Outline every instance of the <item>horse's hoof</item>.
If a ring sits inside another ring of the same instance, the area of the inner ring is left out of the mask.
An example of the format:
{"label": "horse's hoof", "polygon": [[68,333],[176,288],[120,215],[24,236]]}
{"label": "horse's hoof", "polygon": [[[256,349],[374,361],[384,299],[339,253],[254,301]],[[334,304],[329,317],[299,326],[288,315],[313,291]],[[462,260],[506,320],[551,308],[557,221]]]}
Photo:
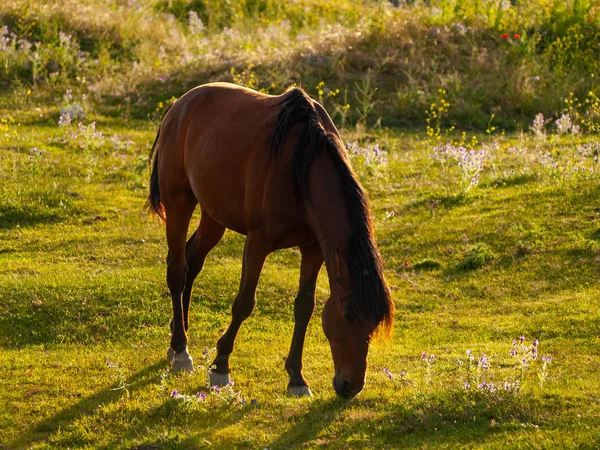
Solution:
{"label": "horse's hoof", "polygon": [[295,397],[311,397],[312,395],[310,389],[307,385],[295,386],[288,385],[288,386],[287,390],[289,395]]}
{"label": "horse's hoof", "polygon": [[211,371],[209,375],[209,381],[211,386],[217,386],[222,387],[227,385],[230,383],[230,379],[229,374],[223,374],[213,371]]}
{"label": "horse's hoof", "polygon": [[174,372],[183,371],[192,372],[194,369],[193,360],[189,353],[187,347],[185,350],[179,353],[174,355],[172,362],[172,369]]}
{"label": "horse's hoof", "polygon": [[169,347],[167,351],[167,361],[172,363],[175,355],[175,353],[172,347]]}

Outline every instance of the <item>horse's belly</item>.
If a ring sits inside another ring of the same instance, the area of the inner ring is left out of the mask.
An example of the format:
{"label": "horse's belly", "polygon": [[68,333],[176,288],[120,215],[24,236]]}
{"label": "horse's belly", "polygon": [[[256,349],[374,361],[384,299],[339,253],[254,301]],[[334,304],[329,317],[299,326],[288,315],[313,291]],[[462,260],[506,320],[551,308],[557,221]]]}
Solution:
{"label": "horse's belly", "polygon": [[245,191],[241,179],[240,168],[230,162],[227,164],[223,155],[219,155],[215,154],[197,158],[188,164],[188,177],[193,191],[203,211],[208,214],[216,221],[225,227],[242,234],[247,234],[247,228],[244,218],[244,203]]}

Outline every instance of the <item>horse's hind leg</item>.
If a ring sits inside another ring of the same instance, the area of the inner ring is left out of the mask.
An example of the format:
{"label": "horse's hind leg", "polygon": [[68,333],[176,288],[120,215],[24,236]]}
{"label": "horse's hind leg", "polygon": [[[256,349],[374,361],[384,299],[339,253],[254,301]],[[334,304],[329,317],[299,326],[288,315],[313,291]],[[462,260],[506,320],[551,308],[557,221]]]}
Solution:
{"label": "horse's hind leg", "polygon": [[203,211],[198,229],[190,239],[186,246],[186,258],[188,269],[182,298],[184,314],[184,325],[186,333],[189,328],[189,308],[191,299],[193,282],[203,267],[207,255],[218,243],[221,239],[225,231],[225,227],[216,222],[213,218]]}
{"label": "horse's hind leg", "polygon": [[255,296],[256,288],[265,259],[272,250],[269,244],[258,235],[250,233],[245,242],[240,289],[232,305],[232,317],[231,322],[227,330],[217,343],[217,355],[213,364],[214,368],[210,374],[210,381],[211,385],[223,386],[229,383],[229,357],[233,349],[235,338],[242,322],[250,316],[256,303]]}
{"label": "horse's hind leg", "polygon": [[[182,296],[184,324],[184,330],[187,332],[189,328],[189,310],[191,299],[194,280],[202,269],[207,255],[218,243],[221,239],[225,231],[225,227],[215,222],[213,218],[203,211],[198,229],[194,233],[188,241],[186,245],[186,253],[187,271],[185,281],[185,285]],[[173,361],[174,351],[170,346],[167,353],[167,360]],[[171,333],[173,331],[173,318],[170,324]],[[168,259],[172,259],[170,253]]]}
{"label": "horse's hind leg", "polygon": [[290,377],[290,379],[287,390],[290,395],[297,396],[310,396],[311,394],[308,384],[304,378],[302,372],[302,357],[306,330],[314,310],[315,304],[315,291],[318,275],[323,263],[323,257],[321,249],[317,242],[311,246],[301,249],[302,254],[299,291],[294,303],[294,314],[295,326],[290,351],[285,363],[285,367]]}
{"label": "horse's hind leg", "polygon": [[167,241],[170,255],[167,268],[167,283],[171,294],[173,307],[171,343],[170,345],[173,350],[173,371],[182,370],[193,371],[193,361],[187,350],[187,338],[184,326],[184,312],[182,296],[186,282],[186,273],[188,269],[186,261],[186,239],[189,223],[197,202],[191,193],[186,192],[171,197],[164,203],[166,216],[166,229]]}

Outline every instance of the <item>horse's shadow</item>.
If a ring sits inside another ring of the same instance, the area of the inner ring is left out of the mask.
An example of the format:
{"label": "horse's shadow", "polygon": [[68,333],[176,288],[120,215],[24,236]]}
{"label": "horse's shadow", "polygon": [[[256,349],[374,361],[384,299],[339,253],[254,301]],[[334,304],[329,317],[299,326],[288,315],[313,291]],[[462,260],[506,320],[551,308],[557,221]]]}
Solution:
{"label": "horse's shadow", "polygon": [[341,399],[336,397],[323,399],[316,399],[312,401],[309,408],[302,416],[298,416],[291,427],[285,432],[272,441],[267,447],[271,449],[287,449],[296,447],[299,442],[307,443],[316,441],[320,432],[328,427],[352,401]]}
{"label": "horse's shadow", "polygon": [[[22,448],[29,447],[37,441],[43,441],[60,429],[65,427],[77,419],[93,414],[99,405],[115,402],[123,395],[121,388],[122,382],[115,382],[115,383],[91,396],[83,399],[74,405],[65,409],[50,417],[42,421],[33,427],[28,429],[21,435],[8,445],[8,448]],[[158,369],[167,366],[166,361],[159,361],[134,374],[125,380],[127,388],[130,393],[139,390],[156,381],[153,375]]]}

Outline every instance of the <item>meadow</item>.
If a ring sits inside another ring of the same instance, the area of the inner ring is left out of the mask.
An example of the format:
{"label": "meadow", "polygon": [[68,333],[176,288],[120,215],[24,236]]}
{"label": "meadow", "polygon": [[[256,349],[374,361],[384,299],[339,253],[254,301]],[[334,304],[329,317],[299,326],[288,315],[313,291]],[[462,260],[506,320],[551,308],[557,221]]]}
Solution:
{"label": "meadow", "polygon": [[[600,105],[598,88],[600,7],[587,0],[378,2],[373,1],[255,0],[216,3],[205,0],[51,1],[8,0],[0,5],[0,151],[0,448],[549,448],[600,448],[600,313],[598,308],[600,253]],[[165,107],[190,87],[215,80],[235,82],[275,95],[296,82],[325,105],[343,134],[355,170],[370,195],[376,235],[397,310],[393,336],[371,345],[366,389],[350,401],[337,398],[331,386],[334,364],[319,318],[330,288],[324,269],[318,279],[317,308],[307,334],[304,363],[313,398],[289,398],[283,363],[291,341],[300,256],[295,248],[269,256],[258,289],[256,310],[241,328],[231,360],[233,385],[217,391],[206,383],[206,373],[216,341],[230,321],[230,306],[238,288],[244,237],[229,231],[209,256],[195,286],[191,310],[190,351],[198,368],[191,374],[172,374],[166,359],[171,308],[165,277],[165,227],[142,210],[148,190],[148,153]]]}

